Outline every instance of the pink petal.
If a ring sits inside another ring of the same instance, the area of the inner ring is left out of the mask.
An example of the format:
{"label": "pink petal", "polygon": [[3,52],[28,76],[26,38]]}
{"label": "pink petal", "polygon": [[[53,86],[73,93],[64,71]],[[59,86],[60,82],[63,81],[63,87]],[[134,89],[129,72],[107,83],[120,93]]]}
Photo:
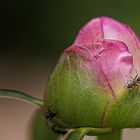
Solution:
{"label": "pink petal", "polygon": [[127,82],[128,78],[126,77],[129,76],[131,73],[133,61],[133,57],[132,56],[127,50],[126,46],[122,42],[116,41],[106,40],[103,42],[103,46],[106,48],[100,54],[100,63],[104,73],[107,77],[107,79],[109,82],[114,92],[115,93],[119,93]]}
{"label": "pink petal", "polygon": [[128,48],[130,53],[133,55],[133,59],[134,67],[139,74],[140,74],[140,45],[138,37],[135,34],[130,27],[115,20],[111,18],[105,17],[99,17],[101,18],[96,18],[92,20],[83,27],[79,33],[74,43],[75,44],[77,45],[94,43],[101,42],[103,42],[105,38],[106,39],[121,41],[121,42],[125,43]]}
{"label": "pink petal", "polygon": [[101,20],[102,19],[98,18],[96,19],[95,19],[91,21],[85,26],[81,29],[75,41],[75,44],[83,44],[94,43],[100,41],[100,42],[103,41],[104,37],[104,35],[102,25]]}
{"label": "pink petal", "polygon": [[129,50],[132,54],[133,56],[133,60],[134,66],[138,73],[140,73],[140,45],[139,40],[135,34],[130,27],[119,22],[110,18],[103,17],[101,18],[103,25],[104,39],[110,39],[117,40],[121,41],[126,44]]}
{"label": "pink petal", "polygon": [[78,45],[80,46],[74,45],[72,46],[65,51],[73,51],[78,55],[82,56],[85,59],[82,59],[81,66],[86,68],[89,72],[93,73],[93,78],[96,74],[96,80],[100,86],[104,87],[107,90],[114,96],[122,90],[127,81],[127,76],[125,75],[130,75],[133,63],[133,58],[131,54],[129,53],[127,48],[125,44],[118,41],[106,40],[102,43],[91,44],[83,45]]}

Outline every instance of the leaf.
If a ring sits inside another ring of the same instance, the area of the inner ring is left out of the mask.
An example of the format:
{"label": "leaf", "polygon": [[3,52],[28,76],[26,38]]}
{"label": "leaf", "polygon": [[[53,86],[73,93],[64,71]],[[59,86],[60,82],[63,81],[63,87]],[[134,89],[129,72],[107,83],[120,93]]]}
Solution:
{"label": "leaf", "polygon": [[37,105],[37,106],[42,108],[43,105],[43,101],[42,100],[29,95],[23,92],[15,90],[9,89],[0,89],[0,97],[3,98],[13,98],[24,101],[25,102],[31,103]]}

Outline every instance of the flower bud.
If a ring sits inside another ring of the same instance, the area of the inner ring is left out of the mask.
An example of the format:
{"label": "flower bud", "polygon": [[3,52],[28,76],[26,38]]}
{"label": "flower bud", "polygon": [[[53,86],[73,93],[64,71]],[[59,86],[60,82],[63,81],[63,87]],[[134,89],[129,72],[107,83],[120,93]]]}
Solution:
{"label": "flower bud", "polygon": [[[136,36],[133,31],[129,27],[110,18],[105,17],[101,17],[92,20],[83,27],[80,31],[73,44],[65,50],[60,59],[49,81],[47,88],[45,92],[44,101],[45,108],[50,111],[56,115],[48,119],[59,127],[75,128],[76,127],[94,127],[99,128],[106,127],[119,128],[136,127],[140,126],[140,103],[139,84],[137,80],[138,76],[140,72],[140,47],[139,42]],[[132,84],[132,87],[129,85]]]}

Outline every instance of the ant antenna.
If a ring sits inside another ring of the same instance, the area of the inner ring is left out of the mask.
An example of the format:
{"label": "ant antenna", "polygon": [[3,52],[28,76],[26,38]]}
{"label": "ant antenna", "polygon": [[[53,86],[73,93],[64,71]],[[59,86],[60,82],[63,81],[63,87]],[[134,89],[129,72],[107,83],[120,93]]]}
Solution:
{"label": "ant antenna", "polygon": [[132,79],[133,80],[134,80],[136,79],[130,76],[126,75],[125,76]]}

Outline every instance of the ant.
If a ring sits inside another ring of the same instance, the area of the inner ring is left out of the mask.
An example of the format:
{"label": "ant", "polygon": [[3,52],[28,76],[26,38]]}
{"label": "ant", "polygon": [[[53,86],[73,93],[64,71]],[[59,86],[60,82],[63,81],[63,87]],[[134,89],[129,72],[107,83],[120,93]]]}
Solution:
{"label": "ant", "polygon": [[137,84],[140,84],[140,75],[139,77],[137,73],[135,77],[136,78],[130,77],[132,80],[131,81],[127,86],[127,88],[132,88],[139,85]]}
{"label": "ant", "polygon": [[53,118],[58,114],[56,112],[52,112],[49,108],[49,106],[46,112],[45,110],[45,118],[48,120],[53,121]]}

